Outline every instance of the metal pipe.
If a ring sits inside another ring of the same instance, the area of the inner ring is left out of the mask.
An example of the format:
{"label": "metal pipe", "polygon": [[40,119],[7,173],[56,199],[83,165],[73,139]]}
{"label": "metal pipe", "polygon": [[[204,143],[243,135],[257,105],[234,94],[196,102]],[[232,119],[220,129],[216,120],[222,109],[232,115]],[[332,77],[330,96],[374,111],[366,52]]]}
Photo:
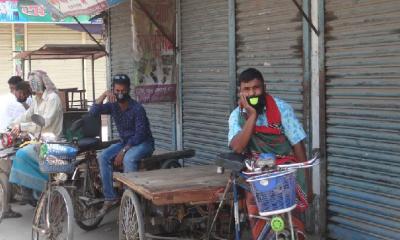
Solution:
{"label": "metal pipe", "polygon": [[327,166],[326,133],[326,102],[325,75],[325,43],[324,39],[325,21],[325,17],[324,13],[325,9],[325,0],[318,0],[318,14],[320,34],[319,37],[319,75],[320,115],[320,152],[321,156],[320,171],[320,209],[321,207],[320,216],[320,230],[319,234],[321,237],[326,234],[327,222]]}
{"label": "metal pipe", "polygon": [[92,53],[91,60],[92,76],[92,90],[93,100],[93,104],[95,101],[95,83],[94,68],[94,56]]}
{"label": "metal pipe", "polygon": [[236,104],[236,91],[237,87],[236,72],[236,29],[235,8],[236,8],[235,4],[235,0],[229,0],[228,5],[229,10],[228,25],[228,47],[229,57],[228,61],[229,69],[228,68],[229,74],[229,82],[230,104],[230,111],[231,111],[235,108]]}
{"label": "metal pipe", "polygon": [[310,19],[305,13],[302,8],[297,2],[296,0],[292,0],[292,1],[301,13],[315,33],[319,36],[320,34],[319,30],[315,29],[317,28],[315,27]]}
{"label": "metal pipe", "polygon": [[159,29],[163,36],[167,38],[174,46],[176,43],[172,38],[171,40],[171,36],[169,36],[165,30],[152,16],[147,9],[141,2],[140,0],[134,0],[139,6],[143,11],[145,14],[155,26]]}
{"label": "metal pipe", "polygon": [[105,53],[108,56],[109,55],[107,51],[105,50],[104,46],[99,43],[87,29],[74,15],[73,18],[82,28],[89,36]]}
{"label": "metal pipe", "polygon": [[82,58],[82,89],[85,90],[85,62],[84,62],[85,60],[86,59]]}
{"label": "metal pipe", "polygon": [[177,16],[176,23],[176,58],[178,70],[178,75],[176,93],[177,97],[176,112],[176,143],[178,151],[183,149],[183,121],[182,117],[183,107],[183,88],[182,90],[183,82],[182,58],[181,48],[182,44],[181,33],[181,0],[176,0],[176,12]]}

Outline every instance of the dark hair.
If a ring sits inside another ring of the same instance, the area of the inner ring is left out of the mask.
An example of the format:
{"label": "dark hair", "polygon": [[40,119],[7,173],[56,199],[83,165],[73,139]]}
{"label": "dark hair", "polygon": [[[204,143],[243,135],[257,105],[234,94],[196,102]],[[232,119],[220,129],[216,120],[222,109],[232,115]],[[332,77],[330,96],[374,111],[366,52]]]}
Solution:
{"label": "dark hair", "polygon": [[114,87],[115,84],[119,84],[124,85],[128,88],[130,88],[130,79],[127,75],[123,74],[116,74],[112,79],[112,86]]}
{"label": "dark hair", "polygon": [[23,79],[19,76],[13,76],[8,80],[8,84],[12,85],[16,85],[21,82],[23,82]]}
{"label": "dark hair", "polygon": [[239,78],[239,85],[242,83],[246,83],[252,80],[257,79],[261,81],[264,87],[264,79],[261,73],[261,72],[254,68],[248,68],[240,73]]}
{"label": "dark hair", "polygon": [[29,95],[33,95],[32,94],[31,88],[29,82],[23,81],[17,84],[15,89],[16,91],[20,90]]}

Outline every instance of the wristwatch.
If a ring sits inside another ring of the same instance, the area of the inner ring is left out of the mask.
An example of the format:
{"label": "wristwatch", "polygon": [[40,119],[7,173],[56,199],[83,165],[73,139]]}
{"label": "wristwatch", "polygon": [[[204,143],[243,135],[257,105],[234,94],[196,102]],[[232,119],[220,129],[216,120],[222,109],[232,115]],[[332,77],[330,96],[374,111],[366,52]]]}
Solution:
{"label": "wristwatch", "polygon": [[125,148],[124,149],[123,147],[122,151],[124,154],[129,150]]}

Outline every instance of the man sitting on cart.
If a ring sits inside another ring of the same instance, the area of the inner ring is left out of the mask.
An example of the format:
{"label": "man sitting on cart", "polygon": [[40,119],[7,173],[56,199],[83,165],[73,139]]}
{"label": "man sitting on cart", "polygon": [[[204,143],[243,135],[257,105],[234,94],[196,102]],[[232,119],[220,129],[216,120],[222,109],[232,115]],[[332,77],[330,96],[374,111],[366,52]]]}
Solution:
{"label": "man sitting on cart", "polygon": [[[124,74],[117,74],[112,79],[112,90],[104,92],[97,100],[90,110],[91,115],[107,114],[111,115],[117,128],[121,140],[105,149],[98,158],[105,201],[102,208],[99,212],[99,217],[105,215],[114,205],[118,203],[119,198],[113,188],[113,182],[112,178],[113,172],[113,165],[120,167],[122,164],[124,172],[130,172],[137,171],[140,159],[151,156],[154,150],[154,141],[150,128],[150,124],[143,106],[139,103],[131,98],[129,94],[130,88],[130,80],[128,76]],[[108,103],[103,103],[106,98],[108,98]]]}
{"label": "man sitting on cart", "polygon": [[[239,86],[240,84],[238,107],[230,114],[228,139],[230,148],[236,153],[250,155],[247,157],[257,158],[260,153],[274,153],[277,157],[277,162],[280,164],[290,161],[302,162],[306,160],[305,146],[303,141],[306,135],[291,106],[283,100],[272,96],[266,92],[262,73],[252,67],[243,71],[239,76]],[[263,239],[262,233],[266,224],[264,220],[252,218],[250,221],[252,231],[253,239]],[[258,211],[253,197],[250,193],[246,193],[246,202],[249,214],[257,215]]]}

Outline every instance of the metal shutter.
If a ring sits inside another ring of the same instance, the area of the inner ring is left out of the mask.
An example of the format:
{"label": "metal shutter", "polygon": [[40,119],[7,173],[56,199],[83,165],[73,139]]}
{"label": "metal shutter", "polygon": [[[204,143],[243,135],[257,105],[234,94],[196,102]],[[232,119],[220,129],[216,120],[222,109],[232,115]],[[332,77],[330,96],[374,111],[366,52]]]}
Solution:
{"label": "metal shutter", "polygon": [[330,237],[336,239],[399,239],[400,233],[400,121],[400,6],[399,0],[372,0],[354,1],[326,0],[326,65],[327,157],[327,179],[328,229]]}
{"label": "metal shutter", "polygon": [[183,136],[184,148],[191,148],[196,150],[196,156],[189,160],[193,160],[199,163],[209,163],[215,160],[216,153],[227,150],[227,137],[230,100],[229,91],[228,66],[228,1],[220,0],[207,0],[203,1],[189,0],[185,0],[181,2],[182,42],[182,62],[183,76],[182,80],[183,100]]}
{"label": "metal shutter", "polygon": [[254,1],[238,0],[236,8],[237,34],[237,74],[250,67],[256,68],[262,72],[266,83],[267,91],[273,95],[287,101],[295,110],[300,120],[303,120],[303,48],[302,40],[303,34],[302,26],[303,22],[298,10],[290,1],[272,0]]}
{"label": "metal shutter", "polygon": [[12,61],[13,56],[12,41],[12,25],[10,24],[0,24],[0,75],[0,79],[2,79],[2,84],[0,84],[0,94],[3,94],[9,92],[9,90],[7,82],[9,78],[13,75],[14,75],[13,60]]}

